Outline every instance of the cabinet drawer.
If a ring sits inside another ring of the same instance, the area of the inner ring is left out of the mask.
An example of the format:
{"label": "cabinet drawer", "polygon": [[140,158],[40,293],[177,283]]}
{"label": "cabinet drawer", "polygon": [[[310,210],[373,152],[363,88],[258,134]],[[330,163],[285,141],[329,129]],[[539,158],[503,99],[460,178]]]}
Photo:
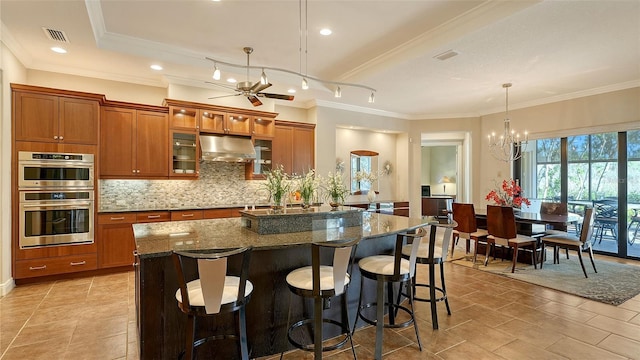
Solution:
{"label": "cabinet drawer", "polygon": [[203,211],[203,218],[206,219],[227,218],[232,217],[232,209],[208,209]]}
{"label": "cabinet drawer", "polygon": [[113,214],[102,214],[98,215],[98,225],[109,224],[128,223],[132,223],[136,222],[136,214],[132,213],[117,213]]}
{"label": "cabinet drawer", "polygon": [[169,211],[158,211],[156,212],[142,212],[136,214],[136,223],[158,222],[169,221],[171,218]]}
{"label": "cabinet drawer", "polygon": [[97,258],[95,253],[91,254],[77,255],[69,256],[16,261],[14,277],[18,279],[51,275],[71,273],[97,269]]}
{"label": "cabinet drawer", "polygon": [[190,211],[171,211],[171,221],[192,220],[198,220],[203,218],[203,211],[201,210],[192,210],[194,211],[188,210]]}

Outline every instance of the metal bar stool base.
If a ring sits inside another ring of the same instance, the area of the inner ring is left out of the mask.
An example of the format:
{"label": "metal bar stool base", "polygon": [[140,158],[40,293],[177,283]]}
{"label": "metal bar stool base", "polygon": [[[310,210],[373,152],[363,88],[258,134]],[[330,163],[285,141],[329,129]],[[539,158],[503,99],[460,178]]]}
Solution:
{"label": "metal bar stool base", "polygon": [[[315,351],[315,346],[313,343],[309,344],[302,344],[297,341],[293,339],[292,334],[295,329],[308,324],[313,324],[313,319],[304,319],[295,323],[288,328],[287,334],[289,342],[297,348],[302,350],[311,352]],[[340,348],[344,346],[351,338],[351,332],[342,333],[344,338],[335,344],[321,347],[323,352],[335,350]],[[344,326],[341,322],[330,319],[323,319],[323,323],[338,326],[345,331]],[[312,338],[314,336],[309,336]]]}
{"label": "metal bar stool base", "polygon": [[[406,321],[401,323],[395,324],[384,323],[383,326],[386,328],[404,328],[409,326],[414,323],[413,314],[411,310],[401,305],[392,303],[390,304],[385,302],[383,306],[386,307],[392,306],[395,310],[395,314],[400,309],[412,317]],[[368,303],[361,306],[358,310],[357,316],[368,324],[376,326],[377,324],[377,320],[372,320],[366,317],[362,314],[362,310],[369,308],[377,307],[377,303],[373,303]]]}

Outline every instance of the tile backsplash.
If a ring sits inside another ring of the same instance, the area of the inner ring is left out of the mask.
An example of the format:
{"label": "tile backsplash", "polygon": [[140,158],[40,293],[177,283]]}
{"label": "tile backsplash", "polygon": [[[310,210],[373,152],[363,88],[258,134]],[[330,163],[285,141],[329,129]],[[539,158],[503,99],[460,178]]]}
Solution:
{"label": "tile backsplash", "polygon": [[198,180],[99,180],[100,210],[119,209],[157,209],[213,207],[227,205],[244,205],[263,204],[268,202],[268,193],[261,187],[264,181],[256,180],[245,180],[245,165],[240,163],[204,162],[200,164],[200,174]]}

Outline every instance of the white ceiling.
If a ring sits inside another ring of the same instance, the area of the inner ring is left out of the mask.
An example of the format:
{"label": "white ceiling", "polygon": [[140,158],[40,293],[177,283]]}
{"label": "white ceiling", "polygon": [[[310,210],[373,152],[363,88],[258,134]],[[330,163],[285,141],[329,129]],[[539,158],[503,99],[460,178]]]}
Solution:
{"label": "white ceiling", "polygon": [[[298,89],[293,103],[277,100],[278,104],[308,107],[314,104],[381,113],[411,119],[459,116],[473,116],[503,111],[505,103],[503,83],[513,82],[509,97],[510,108],[529,106],[581,96],[640,86],[640,0],[562,1],[403,1],[309,0],[307,13],[308,25],[304,25],[304,0],[301,27],[299,1],[192,0],[130,1],[102,0],[30,1],[2,0],[1,5],[2,39],[27,68],[166,87],[168,83],[184,84],[211,89],[212,96],[219,94],[220,88],[204,83],[211,80],[212,64],[205,56],[236,64],[246,63],[243,46],[253,46],[251,65],[282,68],[297,72],[301,70],[300,41],[307,44],[307,74],[326,80],[362,84],[376,89],[376,103],[368,104],[369,90],[343,85],[341,99],[333,98],[333,85],[311,82],[309,91],[300,90],[300,77],[273,71],[267,71],[272,86],[266,92],[285,93],[290,88]],[[67,54],[59,55],[48,50],[59,43],[46,38],[42,27],[64,31],[69,41]],[[220,66],[224,77],[232,75],[242,81],[246,76],[243,69]],[[460,54],[442,62],[433,57],[452,49]],[[318,33],[322,27],[332,28],[333,34],[325,37]],[[148,68],[154,62],[165,68],[158,72]],[[259,71],[252,71],[250,81],[258,81]],[[308,36],[300,36],[300,27],[308,29]],[[188,99],[199,103],[207,99]]]}

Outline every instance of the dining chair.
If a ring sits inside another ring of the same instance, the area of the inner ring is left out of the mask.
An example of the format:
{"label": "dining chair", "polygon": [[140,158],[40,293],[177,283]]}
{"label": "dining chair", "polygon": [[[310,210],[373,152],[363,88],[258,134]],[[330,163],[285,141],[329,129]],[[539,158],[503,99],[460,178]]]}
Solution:
{"label": "dining chair", "polygon": [[[551,215],[567,215],[568,211],[567,203],[557,202],[550,202],[542,201],[540,205],[540,214]],[[557,233],[566,232],[566,227],[563,229],[554,229],[547,225],[545,232],[546,235]]]}
{"label": "dining chair", "polygon": [[453,215],[453,219],[459,224],[454,228],[453,235],[453,239],[451,249],[451,256],[453,256],[455,247],[459,239],[461,238],[466,240],[466,253],[469,254],[470,241],[474,240],[474,247],[473,262],[475,265],[477,258],[478,246],[479,242],[486,242],[486,251],[484,263],[485,267],[488,264],[488,260],[490,245],[487,241],[488,232],[484,229],[478,229],[477,225],[475,212],[473,204],[461,203],[452,203]]}
{"label": "dining chair", "polygon": [[499,206],[487,205],[487,215],[488,239],[497,245],[505,247],[513,248],[512,268],[511,273],[515,272],[515,268],[517,260],[518,250],[524,250],[531,247],[532,255],[533,268],[537,268],[537,239],[525,235],[517,234],[515,217],[513,208],[506,206]]}
{"label": "dining chair", "polygon": [[[636,238],[638,235],[638,231],[640,228],[640,210],[637,208],[633,208],[634,213],[632,216],[628,226],[628,244],[632,246],[635,242]],[[631,235],[631,230],[634,226],[635,224],[635,230],[633,231],[633,235]]]}
{"label": "dining chair", "polygon": [[593,201],[594,214],[594,231],[595,233],[592,241],[595,245],[596,239],[599,245],[602,240],[605,232],[609,231],[614,239],[617,239],[618,215],[618,204],[617,200],[611,199],[605,199],[601,200]]}
{"label": "dining chair", "polygon": [[[350,274],[353,264],[353,258],[360,238],[346,240],[311,243],[311,266],[305,266],[291,271],[286,277],[286,281],[291,292],[305,299],[313,299],[313,317],[297,321],[289,327],[292,307],[290,296],[290,301],[287,319],[287,337],[290,343],[300,349],[314,353],[314,359],[321,359],[323,352],[338,349],[349,341],[354,358],[356,357],[352,336],[348,311],[347,292],[351,278]],[[323,324],[339,326],[344,336],[337,342],[323,347]],[[341,321],[325,318],[322,311],[331,307],[330,298],[341,296]],[[296,332],[301,333],[310,323],[312,336],[306,336],[311,339],[300,339],[304,334],[293,334]],[[331,262],[322,261],[323,258],[331,258]]]}
{"label": "dining chair", "polygon": [[[247,342],[245,306],[249,302],[253,289],[253,285],[248,279],[249,263],[252,247],[245,247],[229,251],[209,253],[174,251],[172,255],[177,275],[179,287],[175,294],[179,309],[187,315],[186,338],[185,350],[180,354],[180,359],[184,354],[188,360],[195,359],[196,348],[208,341],[230,339],[238,340],[240,349],[240,359],[249,360],[248,340]],[[236,327],[238,334],[230,334],[226,333],[209,336],[205,338],[196,339],[196,319],[202,317],[214,317],[226,313],[234,313],[236,318]],[[233,259],[234,266],[226,266],[233,261],[229,259]],[[192,272],[193,267],[198,270]]]}
{"label": "dining chair", "polygon": [[554,264],[559,263],[558,248],[564,248],[567,250],[577,250],[579,260],[584,274],[587,279],[588,277],[582,258],[582,250],[586,247],[589,251],[589,256],[595,273],[597,273],[596,267],[594,261],[592,249],[592,242],[589,240],[592,234],[594,221],[594,208],[587,208],[585,211],[585,215],[583,224],[580,235],[579,237],[567,234],[555,234],[546,236],[541,239],[542,243],[542,251],[541,270],[543,266],[545,251],[545,246],[550,245],[554,246],[554,253],[553,258]]}

